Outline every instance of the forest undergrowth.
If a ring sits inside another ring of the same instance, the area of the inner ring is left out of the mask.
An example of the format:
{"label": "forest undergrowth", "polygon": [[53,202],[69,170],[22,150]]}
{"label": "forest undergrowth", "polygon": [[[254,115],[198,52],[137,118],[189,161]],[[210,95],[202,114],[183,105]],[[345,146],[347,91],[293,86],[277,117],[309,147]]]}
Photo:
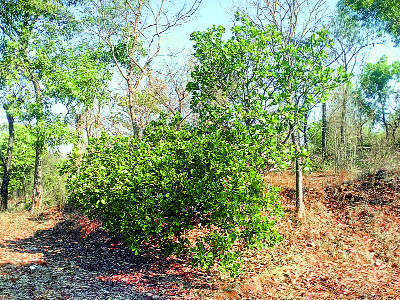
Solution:
{"label": "forest undergrowth", "polygon": [[[139,293],[131,299],[320,299],[400,299],[400,176],[398,172],[383,171],[359,179],[348,173],[314,173],[305,177],[305,192],[306,214],[303,220],[296,219],[295,204],[294,176],[289,173],[271,173],[264,178],[267,183],[280,187],[285,216],[276,226],[285,240],[273,248],[259,251],[248,251],[245,256],[242,275],[233,279],[215,269],[208,272],[188,267],[184,258],[163,258],[156,250],[150,247],[139,256],[134,256],[122,242],[101,229],[100,222],[90,221],[76,209],[60,211],[55,208],[50,208],[33,217],[27,211],[9,211],[0,213],[0,281],[8,281],[8,286],[17,287],[35,296],[30,299],[53,299],[27,289],[35,289],[33,281],[29,286],[24,285],[21,278],[26,277],[28,268],[33,272],[42,268],[60,267],[61,262],[64,270],[87,270],[92,278],[100,283],[107,283],[111,290],[119,286],[129,286]],[[0,299],[15,299],[4,290],[0,290]],[[75,299],[66,291],[55,299]]]}

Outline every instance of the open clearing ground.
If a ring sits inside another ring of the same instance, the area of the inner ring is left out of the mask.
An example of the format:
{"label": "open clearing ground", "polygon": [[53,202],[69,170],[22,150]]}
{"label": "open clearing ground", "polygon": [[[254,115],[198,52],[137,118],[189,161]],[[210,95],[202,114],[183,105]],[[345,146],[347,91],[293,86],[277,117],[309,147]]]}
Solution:
{"label": "open clearing ground", "polygon": [[100,228],[100,224],[90,221],[76,211],[59,211],[53,207],[34,218],[26,211],[5,212],[0,214],[0,299],[213,299],[396,299],[400,299],[400,174],[395,172],[384,173],[355,180],[348,174],[323,173],[310,175],[305,178],[305,200],[307,211],[304,220],[298,221],[295,217],[293,177],[286,173],[267,175],[265,181],[281,188],[286,215],[278,224],[278,228],[285,238],[283,242],[275,247],[258,252],[249,251],[245,257],[242,277],[232,279],[216,270],[207,272],[186,267],[184,259],[166,259],[150,249],[140,256],[134,256],[119,239],[113,238]]}

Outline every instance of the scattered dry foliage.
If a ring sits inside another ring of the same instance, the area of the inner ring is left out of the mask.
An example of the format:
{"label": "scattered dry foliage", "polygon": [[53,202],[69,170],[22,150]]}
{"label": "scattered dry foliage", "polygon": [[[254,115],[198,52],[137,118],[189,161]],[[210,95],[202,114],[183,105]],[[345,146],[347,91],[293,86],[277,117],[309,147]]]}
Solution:
{"label": "scattered dry foliage", "polygon": [[139,256],[134,256],[118,237],[112,237],[101,229],[99,222],[90,221],[76,210],[60,212],[53,208],[33,219],[28,212],[6,212],[0,214],[0,299],[222,299],[400,299],[400,173],[386,171],[360,179],[354,179],[352,174],[323,173],[310,175],[305,178],[305,198],[307,210],[305,218],[300,221],[296,219],[294,200],[294,178],[290,173],[270,174],[265,178],[266,182],[281,187],[286,216],[277,226],[286,239],[276,247],[259,251],[247,251],[242,277],[232,279],[216,270],[205,272],[187,267],[184,258],[164,258],[154,249],[150,247]]}

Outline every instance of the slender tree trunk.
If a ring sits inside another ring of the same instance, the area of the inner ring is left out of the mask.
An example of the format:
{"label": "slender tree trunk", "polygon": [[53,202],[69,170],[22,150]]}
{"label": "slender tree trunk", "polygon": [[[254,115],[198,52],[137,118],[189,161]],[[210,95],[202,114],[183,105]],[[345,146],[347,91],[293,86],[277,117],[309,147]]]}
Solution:
{"label": "slender tree trunk", "polygon": [[347,104],[348,92],[347,94],[348,89],[347,85],[343,87],[344,89],[342,93],[342,111],[341,115],[340,134],[340,143],[343,145],[345,142],[345,127],[347,111]]}
{"label": "slender tree trunk", "polygon": [[306,121],[303,125],[303,138],[304,146],[307,150],[308,148],[308,138],[307,134],[308,124],[308,116],[306,116]]}
{"label": "slender tree trunk", "polygon": [[23,187],[24,199],[25,204],[27,200],[27,186],[26,179],[25,170],[23,173],[23,185],[22,185]]}
{"label": "slender tree trunk", "polygon": [[100,128],[101,124],[100,120],[101,108],[101,100],[98,100],[97,103],[97,110],[95,120],[95,135],[94,135],[97,139],[100,135],[99,132],[101,131]]}
{"label": "slender tree trunk", "polygon": [[363,124],[361,123],[359,131],[359,143],[362,148],[364,142],[363,135],[363,131],[362,133],[363,129]]}
{"label": "slender tree trunk", "polygon": [[387,140],[389,137],[389,126],[386,119],[386,115],[384,107],[384,104],[382,100],[379,102],[381,102],[382,116],[382,121],[383,123],[385,128],[386,138]]}
{"label": "slender tree trunk", "polygon": [[[81,113],[77,113],[75,117],[75,126],[76,136],[77,138],[75,143],[73,146],[80,152],[82,152],[86,144],[90,143],[89,142],[90,135],[87,127],[88,125],[86,121],[85,123],[85,118],[87,121],[87,110],[83,110]],[[83,131],[83,127],[85,127],[86,135],[86,140],[85,142]]]}
{"label": "slender tree trunk", "polygon": [[8,124],[9,134],[8,142],[7,155],[5,159],[3,159],[4,169],[3,179],[1,187],[1,201],[0,210],[6,210],[8,206],[8,189],[10,178],[11,172],[10,172],[14,140],[14,119],[13,115],[12,115],[7,112],[7,108],[4,106],[5,112],[6,110]]}
{"label": "slender tree trunk", "polygon": [[[304,210],[305,210],[303,198],[303,176],[302,161],[301,157],[297,157],[296,160],[296,210],[298,218],[301,219],[304,217]],[[295,129],[292,133],[292,140],[295,145],[296,149],[299,154],[301,150],[299,142],[298,137],[297,129]]]}
{"label": "slender tree trunk", "polygon": [[323,102],[322,105],[322,146],[322,152],[323,158],[326,158],[327,154],[327,150],[326,148],[327,144],[326,140],[327,132],[327,125],[326,106],[326,102]]}
{"label": "slender tree trunk", "polygon": [[396,124],[390,128],[392,128],[392,138],[394,144],[396,140],[396,132],[398,127]]}
{"label": "slender tree trunk", "polygon": [[43,195],[42,182],[42,171],[43,149],[43,145],[42,141],[37,141],[36,144],[36,157],[35,164],[34,183],[33,198],[32,209],[32,213],[34,212],[41,207]]}
{"label": "slender tree trunk", "polygon": [[132,128],[132,133],[133,137],[139,137],[140,132],[136,116],[134,109],[134,99],[135,95],[134,90],[135,90],[131,83],[130,78],[127,82],[128,88],[128,105],[131,122]]}
{"label": "slender tree trunk", "polygon": [[44,136],[41,131],[41,129],[43,118],[43,102],[41,89],[38,80],[34,78],[32,81],[34,86],[36,98],[37,110],[36,118],[37,124],[39,131],[36,138],[36,146],[35,144],[36,149],[35,170],[34,176],[33,197],[33,201],[31,211],[33,213],[40,208],[42,201],[43,196],[42,183],[42,165],[44,144],[45,144],[44,140]]}

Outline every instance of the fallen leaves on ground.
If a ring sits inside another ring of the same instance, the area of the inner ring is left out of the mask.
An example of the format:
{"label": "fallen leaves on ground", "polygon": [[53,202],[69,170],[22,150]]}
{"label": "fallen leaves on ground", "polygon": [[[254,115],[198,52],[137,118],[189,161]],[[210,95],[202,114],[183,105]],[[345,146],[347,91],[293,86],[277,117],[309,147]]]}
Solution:
{"label": "fallen leaves on ground", "polygon": [[[34,265],[38,270],[49,268],[61,274],[71,274],[66,280],[76,280],[75,285],[86,276],[91,276],[90,286],[95,288],[97,283],[102,290],[128,287],[136,293],[130,299],[333,299],[400,299],[400,184],[400,174],[387,171],[383,177],[376,174],[352,181],[352,174],[318,173],[305,177],[305,199],[307,210],[305,218],[300,221],[295,217],[294,178],[290,173],[270,174],[266,177],[266,182],[281,187],[286,216],[276,225],[286,239],[274,248],[247,252],[244,259],[243,272],[239,278],[233,279],[215,269],[208,272],[190,268],[184,258],[166,258],[151,247],[136,257],[118,237],[113,237],[101,229],[101,222],[89,221],[84,215],[77,213],[58,212],[55,208],[38,218],[32,218],[28,212],[0,213],[0,277],[7,278],[10,285],[18,285],[25,276],[33,276],[35,269],[26,270]],[[66,289],[64,296],[41,298],[37,294],[35,299],[82,299],[71,297]],[[95,299],[108,299],[105,293],[102,297]],[[74,272],[81,275],[74,278]]]}

